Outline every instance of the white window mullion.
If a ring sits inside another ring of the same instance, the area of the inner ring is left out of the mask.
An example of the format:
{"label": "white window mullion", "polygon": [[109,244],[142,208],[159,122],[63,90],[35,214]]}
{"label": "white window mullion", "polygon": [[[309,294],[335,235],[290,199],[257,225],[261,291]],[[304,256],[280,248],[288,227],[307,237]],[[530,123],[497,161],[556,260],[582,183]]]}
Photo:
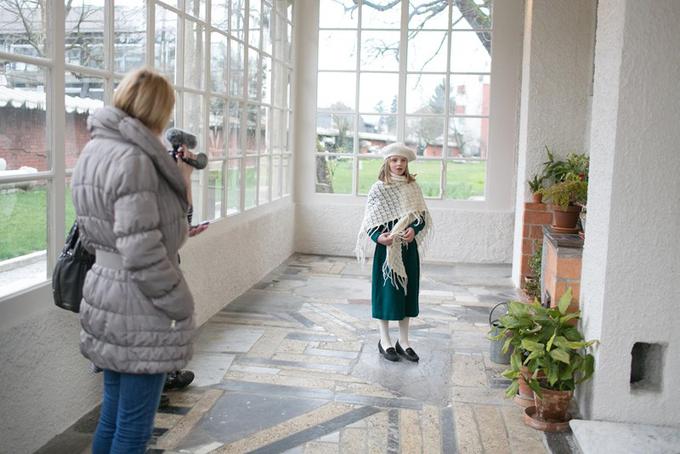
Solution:
{"label": "white window mullion", "polygon": [[145,63],[150,67],[154,67],[155,65],[155,2],[150,0],[146,2],[146,38]]}
{"label": "white window mullion", "polygon": [[249,106],[248,103],[248,89],[249,81],[248,77],[249,65],[249,46],[247,45],[249,37],[249,0],[245,0],[245,11],[243,27],[244,49],[243,63],[244,73],[242,92],[243,102],[241,112],[239,138],[241,145],[240,147],[241,151],[240,180],[240,212],[245,212],[246,172],[245,166],[247,161],[246,157],[247,153],[246,150]]}
{"label": "white window mullion", "polygon": [[[449,138],[448,140],[449,126],[450,104],[450,79],[451,49],[452,37],[451,24],[447,32],[447,57],[445,83],[445,107],[444,142],[442,148],[442,161],[440,182],[440,199],[446,199],[447,177],[447,159],[449,151],[448,148]],[[448,25],[452,23],[452,16],[453,4],[452,0],[449,0],[448,17]]]}
{"label": "white window mullion", "polygon": [[65,45],[65,10],[63,2],[48,3],[48,8],[52,8],[51,14],[46,17],[51,18],[49,25],[50,46],[49,53],[53,65],[49,73],[47,95],[49,101],[47,111],[47,135],[51,152],[51,165],[54,176],[49,183],[50,188],[47,207],[47,272],[49,276],[56,262],[56,258],[64,244],[65,232],[65,201],[66,197],[65,146],[64,132],[65,128],[65,57],[64,53]]}
{"label": "white window mullion", "polygon": [[399,57],[399,82],[397,119],[397,141],[401,142],[405,142],[406,109],[405,100],[407,88],[407,77],[406,75],[407,67],[408,29],[409,1],[402,1],[400,38]]}
{"label": "white window mullion", "polygon": [[[206,4],[206,25],[204,28],[204,51],[203,70],[204,76],[203,80],[205,84],[205,92],[202,97],[203,111],[203,143],[206,150],[195,150],[199,152],[203,151],[208,154],[209,135],[210,127],[209,121],[210,111],[211,90],[210,67],[211,52],[210,43],[210,5]],[[209,204],[210,164],[204,169],[199,172],[199,206],[201,207],[200,218],[201,221],[208,220]]]}
{"label": "white window mullion", "polygon": [[355,73],[355,101],[354,115],[353,148],[352,171],[352,195],[356,196],[358,193],[359,175],[358,177],[359,167],[359,119],[360,85],[361,63],[361,55],[362,23],[363,7],[360,3],[357,21],[357,51]]}

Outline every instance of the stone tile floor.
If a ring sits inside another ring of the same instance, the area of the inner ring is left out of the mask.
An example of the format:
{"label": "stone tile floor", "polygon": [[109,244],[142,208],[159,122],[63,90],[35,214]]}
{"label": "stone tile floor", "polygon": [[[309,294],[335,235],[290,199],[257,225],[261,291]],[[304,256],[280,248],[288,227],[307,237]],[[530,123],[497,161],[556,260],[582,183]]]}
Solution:
{"label": "stone tile floor", "polygon": [[[370,264],[362,268],[351,258],[295,255],[241,297],[229,304],[202,327],[195,344],[195,356],[188,368],[196,372],[197,379],[186,391],[170,393],[171,405],[158,413],[150,453],[363,453],[545,453],[549,449],[543,434],[523,425],[521,409],[504,397],[505,380],[499,374],[505,367],[489,361],[488,313],[496,303],[517,297],[509,279],[510,267],[499,265],[425,265],[421,282],[420,316],[412,320],[411,343],[422,359],[418,364],[402,361],[391,364],[377,354],[377,326],[370,316]],[[398,339],[397,323],[393,323],[393,342]],[[569,452],[566,442],[559,452]]]}

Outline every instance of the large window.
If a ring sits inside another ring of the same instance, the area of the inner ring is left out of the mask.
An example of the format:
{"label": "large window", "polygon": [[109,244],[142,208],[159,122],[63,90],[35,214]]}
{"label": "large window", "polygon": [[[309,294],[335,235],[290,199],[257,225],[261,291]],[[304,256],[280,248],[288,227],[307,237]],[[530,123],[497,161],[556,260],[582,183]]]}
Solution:
{"label": "large window", "polygon": [[410,166],[428,198],[467,200],[480,200],[484,198],[489,121],[492,15],[491,0],[385,0],[366,2],[350,0],[320,0],[317,106],[316,193],[365,195],[376,178],[382,161],[377,153],[384,145],[400,140],[417,150],[418,160]]}
{"label": "large window", "polygon": [[209,167],[193,173],[193,194],[196,220],[210,220],[238,213],[289,194],[291,171],[291,144],[287,133],[292,112],[289,100],[293,68],[291,57],[292,0],[128,0],[28,1],[0,0],[0,298],[49,279],[54,258],[63,244],[64,233],[75,217],[70,191],[70,174],[88,138],[87,117],[92,111],[110,102],[115,88],[126,72],[149,63],[166,75],[176,88],[177,101],[172,126],[183,128],[198,136],[198,150],[209,155]]}

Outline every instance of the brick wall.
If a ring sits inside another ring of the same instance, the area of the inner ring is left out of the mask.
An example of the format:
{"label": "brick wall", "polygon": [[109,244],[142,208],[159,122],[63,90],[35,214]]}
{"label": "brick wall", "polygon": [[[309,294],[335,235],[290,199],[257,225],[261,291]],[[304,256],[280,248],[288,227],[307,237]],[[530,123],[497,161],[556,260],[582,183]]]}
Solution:
{"label": "brick wall", "polygon": [[521,281],[523,283],[525,277],[530,275],[529,261],[536,248],[543,242],[543,226],[552,224],[552,211],[548,210],[547,205],[542,203],[524,203],[522,246]]}

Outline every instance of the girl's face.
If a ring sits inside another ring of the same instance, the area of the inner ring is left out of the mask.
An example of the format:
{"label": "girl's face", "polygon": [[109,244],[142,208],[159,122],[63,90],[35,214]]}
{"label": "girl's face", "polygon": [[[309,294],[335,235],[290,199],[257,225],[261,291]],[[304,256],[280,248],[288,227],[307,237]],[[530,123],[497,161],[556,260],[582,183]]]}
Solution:
{"label": "girl's face", "polygon": [[407,159],[401,156],[392,156],[388,158],[389,168],[390,172],[396,175],[401,176],[405,174],[407,167],[408,163]]}

